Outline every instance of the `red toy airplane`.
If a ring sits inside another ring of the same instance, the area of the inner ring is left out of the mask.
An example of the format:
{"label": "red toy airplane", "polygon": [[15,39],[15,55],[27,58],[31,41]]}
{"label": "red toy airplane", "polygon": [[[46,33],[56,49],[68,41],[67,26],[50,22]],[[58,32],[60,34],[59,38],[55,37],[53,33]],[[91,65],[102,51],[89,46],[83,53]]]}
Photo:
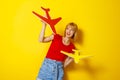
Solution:
{"label": "red toy airplane", "polygon": [[[55,19],[51,19],[51,17],[50,17],[48,12],[51,10],[49,8],[48,9],[45,9],[45,8],[41,7],[45,12],[46,13],[46,17],[42,16],[37,13],[33,11],[33,14],[34,14],[44,21],[49,24],[54,34],[56,34],[56,31],[54,27],[62,18],[60,17]],[[47,17],[47,18],[46,18]]]}

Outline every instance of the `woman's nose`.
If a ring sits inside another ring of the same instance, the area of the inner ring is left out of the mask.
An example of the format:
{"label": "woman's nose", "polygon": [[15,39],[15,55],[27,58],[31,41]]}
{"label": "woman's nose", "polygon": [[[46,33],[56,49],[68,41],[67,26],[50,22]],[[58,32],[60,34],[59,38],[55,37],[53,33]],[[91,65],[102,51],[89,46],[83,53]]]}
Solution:
{"label": "woman's nose", "polygon": [[68,33],[70,33],[70,30],[68,30]]}

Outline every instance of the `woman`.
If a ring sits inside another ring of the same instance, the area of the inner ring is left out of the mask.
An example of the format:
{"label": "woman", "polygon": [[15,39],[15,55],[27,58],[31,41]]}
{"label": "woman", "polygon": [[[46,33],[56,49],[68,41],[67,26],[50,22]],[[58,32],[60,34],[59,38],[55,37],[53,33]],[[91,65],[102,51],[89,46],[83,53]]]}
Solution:
{"label": "woman", "polygon": [[42,29],[39,37],[39,41],[42,42],[47,42],[52,41],[51,45],[48,51],[45,59],[42,65],[38,75],[37,80],[62,80],[63,78],[64,73],[63,68],[64,67],[66,67],[69,63],[73,61],[73,59],[61,53],[60,51],[65,51],[71,53],[72,53],[72,49],[75,49],[75,47],[73,43],[72,44],[72,39],[73,41],[75,40],[78,28],[76,24],[75,23],[71,23],[67,24],[66,29],[65,27],[65,32],[63,37],[58,34],[52,34],[52,35],[48,37],[44,37],[46,26],[46,25],[43,21],[42,23]]}

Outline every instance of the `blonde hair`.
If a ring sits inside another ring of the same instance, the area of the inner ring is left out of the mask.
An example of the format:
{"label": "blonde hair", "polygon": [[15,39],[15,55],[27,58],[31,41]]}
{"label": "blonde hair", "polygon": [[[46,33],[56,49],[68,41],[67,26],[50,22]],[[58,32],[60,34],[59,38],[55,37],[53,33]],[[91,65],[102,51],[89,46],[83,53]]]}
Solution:
{"label": "blonde hair", "polygon": [[67,24],[65,30],[65,31],[64,35],[65,37],[66,29],[70,24],[71,27],[75,32],[71,38],[71,40],[72,38],[75,42],[77,38],[78,27],[77,24],[73,23],[75,22],[71,22]]}

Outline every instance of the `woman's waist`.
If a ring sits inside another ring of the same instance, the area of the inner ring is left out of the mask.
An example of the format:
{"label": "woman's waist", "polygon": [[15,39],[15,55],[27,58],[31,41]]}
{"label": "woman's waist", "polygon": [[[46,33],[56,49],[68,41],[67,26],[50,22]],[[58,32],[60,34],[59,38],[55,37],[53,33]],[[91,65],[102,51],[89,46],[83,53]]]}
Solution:
{"label": "woman's waist", "polygon": [[47,63],[60,65],[63,65],[63,63],[64,62],[53,59],[49,58],[45,58],[44,62],[45,61]]}

